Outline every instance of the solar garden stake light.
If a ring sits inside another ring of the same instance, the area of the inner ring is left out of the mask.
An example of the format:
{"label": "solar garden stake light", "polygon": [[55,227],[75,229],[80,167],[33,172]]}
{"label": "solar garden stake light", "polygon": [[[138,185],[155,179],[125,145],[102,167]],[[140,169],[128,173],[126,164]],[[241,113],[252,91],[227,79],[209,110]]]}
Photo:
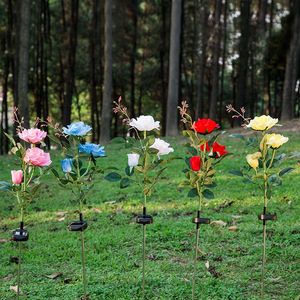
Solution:
{"label": "solar garden stake light", "polygon": [[84,233],[88,226],[87,222],[83,218],[84,205],[86,202],[87,193],[93,188],[93,182],[94,176],[98,173],[102,173],[105,171],[97,166],[97,158],[106,156],[105,155],[104,147],[100,146],[101,145],[85,142],[92,128],[82,122],[75,122],[60,130],[56,125],[55,130],[55,134],[53,138],[62,147],[64,158],[61,162],[61,168],[64,174],[65,175],[60,175],[58,171],[52,168],[52,171],[61,186],[65,188],[70,188],[75,198],[72,202],[79,208],[75,212],[79,214],[79,219],[70,223],[68,227],[70,232],[80,232],[81,248],[82,277],[83,289],[83,297],[80,299],[89,299],[87,288],[87,278],[85,252]]}
{"label": "solar garden stake light", "polygon": [[137,216],[136,223],[142,225],[143,238],[142,245],[142,298],[145,299],[145,288],[146,272],[145,268],[146,254],[146,231],[147,225],[153,224],[153,217],[147,213],[147,199],[151,196],[155,189],[155,187],[166,168],[166,164],[171,160],[162,159],[162,157],[174,151],[170,146],[170,144],[158,138],[156,138],[150,133],[159,130],[159,122],[154,120],[153,116],[141,116],[135,119],[131,119],[127,112],[127,108],[121,104],[121,98],[119,98],[118,102],[114,102],[115,106],[113,110],[118,113],[123,117],[123,121],[129,126],[129,131],[133,131],[137,139],[129,137],[125,139],[125,147],[130,149],[131,153],[127,154],[128,158],[128,164],[125,169],[125,177],[116,172],[109,173],[105,178],[110,181],[120,181],[120,188],[126,188],[132,183],[137,184],[142,191],[143,197],[143,203],[142,214]]}
{"label": "solar garden stake light", "polygon": [[216,122],[210,119],[199,119],[194,122],[188,112],[188,105],[184,100],[181,107],[178,107],[181,115],[181,120],[187,129],[183,131],[183,135],[187,137],[189,141],[186,145],[186,149],[189,154],[189,157],[185,159],[187,166],[183,171],[185,174],[186,180],[180,185],[185,186],[190,186],[191,188],[188,194],[189,197],[198,197],[198,204],[197,215],[192,221],[196,224],[195,237],[195,250],[193,266],[192,291],[192,299],[197,299],[195,290],[196,284],[197,267],[199,244],[200,225],[210,224],[210,219],[201,216],[202,205],[205,198],[210,199],[214,198],[214,194],[211,189],[216,186],[214,179],[216,171],[215,172],[215,167],[228,153],[223,145],[219,144],[217,141],[218,135],[211,134],[220,127]]}
{"label": "solar garden stake light", "polygon": [[257,147],[257,152],[247,155],[246,160],[251,170],[236,170],[232,171],[233,174],[241,176],[245,178],[244,182],[257,184],[263,192],[263,211],[257,218],[262,221],[263,228],[262,232],[263,236],[262,243],[262,256],[261,279],[261,284],[260,295],[263,300],[265,296],[265,283],[266,261],[266,248],[267,226],[267,221],[273,221],[277,219],[277,215],[275,214],[268,213],[267,209],[269,200],[271,200],[272,188],[282,184],[282,177],[293,170],[290,166],[279,171],[274,170],[274,168],[280,165],[285,155],[281,154],[276,156],[277,151],[284,143],[288,142],[288,138],[280,134],[272,133],[268,133],[270,129],[277,125],[279,119],[275,119],[269,116],[263,115],[253,119],[245,118],[245,110],[243,107],[240,112],[233,108],[232,105],[227,106],[227,111],[234,114],[232,118],[241,118],[244,122],[243,127],[249,128],[258,133],[259,133]]}
{"label": "solar garden stake light", "polygon": [[[49,153],[46,153],[39,147],[44,146],[43,141],[47,134],[47,132],[34,127],[26,130],[23,126],[23,121],[18,119],[17,109],[14,110],[14,120],[18,137],[21,141],[16,141],[13,137],[5,133],[12,146],[11,153],[17,158],[19,166],[19,170],[11,170],[11,179],[12,183],[3,181],[0,182],[0,190],[5,190],[12,194],[17,200],[17,205],[19,209],[20,227],[13,231],[12,240],[16,242],[18,246],[18,260],[17,283],[17,299],[20,299],[21,274],[21,261],[22,243],[27,241],[29,237],[29,233],[24,227],[24,217],[27,207],[35,196],[40,187],[40,177],[49,169],[47,168],[51,163],[50,157]],[[42,125],[38,119],[35,126]]]}

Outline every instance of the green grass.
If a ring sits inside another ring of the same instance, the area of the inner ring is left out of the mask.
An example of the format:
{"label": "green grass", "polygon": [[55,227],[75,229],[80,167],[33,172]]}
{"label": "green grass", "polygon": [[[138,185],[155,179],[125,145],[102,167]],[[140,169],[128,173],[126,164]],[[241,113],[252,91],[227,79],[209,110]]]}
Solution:
{"label": "green grass", "polygon": [[[227,144],[233,155],[225,159],[218,167],[215,199],[206,203],[203,214],[213,220],[222,220],[228,223],[226,227],[207,225],[201,226],[200,241],[201,254],[199,260],[197,276],[197,299],[259,299],[261,263],[262,224],[258,221],[257,216],[262,210],[262,192],[250,184],[243,184],[242,179],[229,174],[228,170],[240,168],[245,162],[245,154],[254,149],[247,149],[241,141],[233,138],[227,138],[222,141]],[[91,299],[141,299],[141,257],[142,227],[136,224],[134,216],[141,211],[142,196],[135,186],[120,191],[117,183],[108,183],[100,175],[94,189],[90,194],[85,216],[89,223],[89,228],[85,232],[87,257],[88,289]],[[80,247],[79,233],[67,231],[67,224],[76,218],[73,208],[68,200],[71,196],[70,192],[59,187],[50,172],[43,179],[44,184],[39,197],[31,204],[26,217],[26,224],[30,234],[30,240],[24,244],[24,254],[22,268],[22,289],[26,299],[34,300],[49,299],[79,299],[82,293]],[[147,273],[146,286],[147,299],[191,299],[191,286],[193,250],[195,238],[195,226],[191,221],[196,209],[197,201],[187,197],[188,189],[177,189],[183,175],[184,161],[177,160],[172,162],[148,203],[148,210],[154,217],[154,224],[147,227],[147,258],[146,267]],[[293,166],[295,171],[285,176],[282,186],[276,189],[269,206],[271,212],[277,212],[278,221],[268,223],[266,291],[266,299],[298,299],[300,292],[300,226],[299,215],[300,211],[299,192],[300,167],[296,158],[284,162],[283,166]],[[0,243],[0,299],[15,299],[15,294],[8,289],[16,283],[17,264],[10,262],[10,257],[18,255],[15,242]],[[10,238],[12,230],[18,226],[17,211],[14,206],[15,200],[2,191],[0,197],[0,238],[6,239]],[[99,159],[99,163],[105,166],[113,165],[122,168],[126,166],[126,154],[129,150],[121,148],[120,144],[111,144],[106,147],[108,157]],[[8,156],[0,157],[0,180],[10,180],[10,170],[15,168],[14,158]],[[290,142],[282,147],[286,154],[300,150],[300,135],[289,134]],[[184,156],[183,139],[170,139],[176,154]],[[219,277],[212,276],[204,266],[207,261],[219,273]],[[54,280],[45,277],[56,272],[63,272],[62,276]],[[237,232],[228,231],[228,227],[234,223],[239,228]],[[58,212],[68,212],[63,220],[59,221]],[[59,165],[59,155],[53,153],[55,166]],[[233,201],[231,206],[220,208],[226,202]]]}

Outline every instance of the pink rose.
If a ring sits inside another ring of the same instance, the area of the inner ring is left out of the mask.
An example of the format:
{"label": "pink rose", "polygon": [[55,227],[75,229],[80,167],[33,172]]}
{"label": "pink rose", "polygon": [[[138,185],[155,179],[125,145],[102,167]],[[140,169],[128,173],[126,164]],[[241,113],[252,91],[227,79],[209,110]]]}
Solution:
{"label": "pink rose", "polygon": [[25,129],[21,132],[18,133],[19,138],[27,142],[32,144],[36,144],[41,143],[43,139],[47,136],[47,132],[41,130],[36,128],[33,128],[29,129]]}
{"label": "pink rose", "polygon": [[25,154],[24,161],[26,163],[35,166],[43,167],[44,166],[49,166],[51,163],[50,154],[48,153],[46,153],[42,150],[40,148],[34,147],[35,148],[31,148],[27,149]]}
{"label": "pink rose", "polygon": [[22,183],[23,179],[23,171],[21,170],[13,170],[11,171],[12,183],[16,185],[20,185]]}

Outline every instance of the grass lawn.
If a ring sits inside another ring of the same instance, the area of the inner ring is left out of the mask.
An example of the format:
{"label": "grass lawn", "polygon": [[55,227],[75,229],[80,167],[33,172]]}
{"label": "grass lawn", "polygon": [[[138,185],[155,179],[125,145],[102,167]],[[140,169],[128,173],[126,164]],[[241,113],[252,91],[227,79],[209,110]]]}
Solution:
{"label": "grass lawn", "polygon": [[[233,155],[224,159],[222,164],[218,165],[217,186],[214,191],[216,198],[206,202],[203,214],[213,220],[222,220],[228,224],[224,227],[213,225],[202,225],[200,236],[201,253],[199,258],[196,293],[198,299],[259,299],[260,291],[262,225],[257,216],[262,210],[262,192],[251,184],[243,184],[242,178],[229,174],[228,170],[237,169],[245,164],[245,154],[254,150],[247,147],[241,140],[233,138],[222,139]],[[142,227],[135,223],[135,215],[141,212],[142,196],[139,190],[134,186],[120,190],[118,183],[111,183],[103,180],[103,176],[99,176],[94,189],[89,195],[89,200],[84,213],[90,227],[85,232],[87,257],[88,289],[91,299],[141,299],[141,283]],[[49,173],[43,179],[44,185],[38,198],[31,204],[26,217],[26,224],[30,234],[30,240],[24,244],[22,271],[22,282],[23,298],[32,300],[57,299],[80,299],[82,291],[80,246],[79,233],[67,231],[67,224],[78,217],[74,213],[75,207],[70,204],[71,193],[59,187],[53,175]],[[188,189],[179,189],[178,185],[185,175],[180,171],[186,167],[183,160],[174,160],[157,186],[157,191],[148,202],[148,210],[154,217],[154,223],[147,227],[147,271],[146,288],[147,299],[191,299],[192,264],[194,252],[195,226],[191,221],[197,206],[196,198],[187,198]],[[300,203],[299,199],[300,175],[299,157],[286,160],[280,168],[291,165],[296,170],[286,175],[282,186],[276,189],[269,204],[270,211],[278,213],[278,221],[268,223],[266,290],[266,299],[299,299],[300,291]],[[17,255],[16,243],[1,241],[0,246],[0,299],[15,299],[15,294],[10,290],[10,286],[16,285],[17,265],[12,261],[12,257]],[[14,228],[18,227],[17,211],[14,206],[16,200],[0,191],[0,239],[9,239]],[[118,167],[123,170],[126,165],[128,149],[123,148],[120,144],[112,143],[106,147],[108,157],[99,159],[99,164]],[[0,180],[10,180],[10,170],[16,168],[13,157],[3,155],[0,159]],[[300,138],[298,133],[286,133],[290,138],[290,142],[284,145],[283,150],[288,155],[295,151],[300,151]],[[169,139],[177,154],[184,157],[183,139]],[[55,166],[59,165],[60,156],[58,152],[52,154]],[[46,276],[58,272],[63,274],[56,279],[51,279]],[[228,229],[235,224],[239,230],[233,232]],[[205,265],[208,261],[213,272],[208,272]]]}

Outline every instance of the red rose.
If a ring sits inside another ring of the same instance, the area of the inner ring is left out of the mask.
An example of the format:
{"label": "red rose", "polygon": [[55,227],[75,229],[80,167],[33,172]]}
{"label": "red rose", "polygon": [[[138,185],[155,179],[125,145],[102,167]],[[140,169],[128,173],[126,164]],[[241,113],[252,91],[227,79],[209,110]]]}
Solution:
{"label": "red rose", "polygon": [[210,151],[210,147],[207,141],[205,144],[200,145],[200,149],[202,152],[206,151],[204,152],[209,152]]}
{"label": "red rose", "polygon": [[214,142],[212,146],[212,151],[214,156],[218,158],[219,158],[227,154],[228,154],[228,153],[225,148],[226,147],[216,142]]}
{"label": "red rose", "polygon": [[190,166],[193,171],[199,171],[201,166],[201,161],[200,156],[194,156],[190,158]]}
{"label": "red rose", "polygon": [[210,119],[206,119],[202,118],[204,119],[199,119],[195,122],[193,124],[193,126],[192,126],[195,131],[201,134],[208,134],[217,129],[220,127],[216,122]]}

